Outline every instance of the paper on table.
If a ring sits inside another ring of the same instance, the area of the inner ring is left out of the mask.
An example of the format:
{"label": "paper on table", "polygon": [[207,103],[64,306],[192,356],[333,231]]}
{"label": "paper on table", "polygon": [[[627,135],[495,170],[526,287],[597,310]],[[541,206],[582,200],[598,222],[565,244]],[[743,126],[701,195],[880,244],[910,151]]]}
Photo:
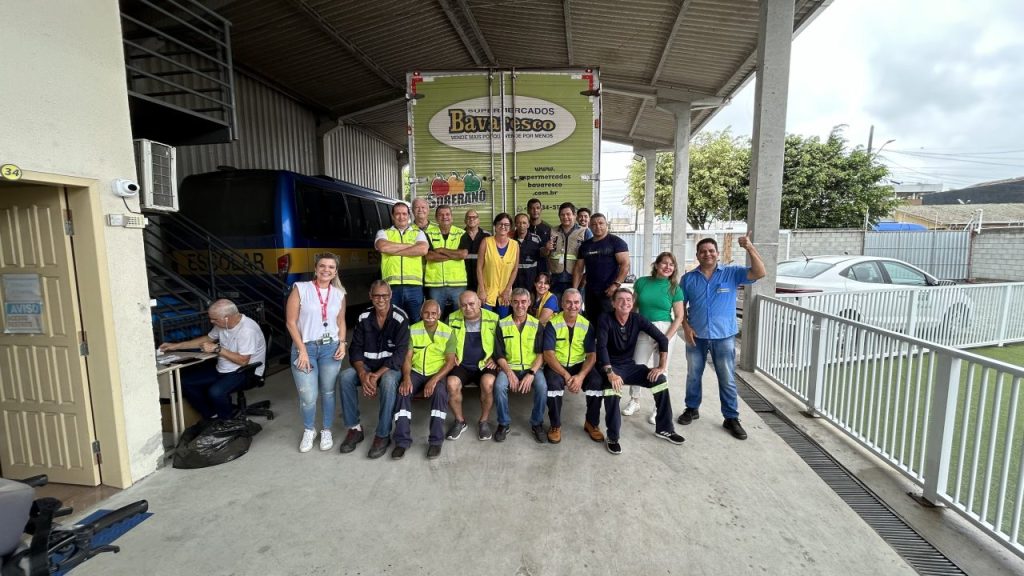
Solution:
{"label": "paper on table", "polygon": [[159,354],[158,352],[157,362],[164,365],[172,363],[182,359],[178,356],[173,354]]}

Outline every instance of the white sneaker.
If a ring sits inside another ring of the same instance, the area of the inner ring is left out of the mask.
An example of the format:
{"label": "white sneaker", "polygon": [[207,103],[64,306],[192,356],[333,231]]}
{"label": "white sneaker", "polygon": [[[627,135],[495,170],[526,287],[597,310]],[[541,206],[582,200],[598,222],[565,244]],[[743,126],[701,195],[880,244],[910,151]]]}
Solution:
{"label": "white sneaker", "polygon": [[322,451],[330,450],[333,446],[333,441],[332,432],[328,429],[324,429],[321,431],[320,438],[319,449]]}
{"label": "white sneaker", "polygon": [[299,446],[299,451],[303,453],[308,452],[312,449],[313,443],[316,436],[316,431],[311,429],[305,429],[303,435],[302,439]]}
{"label": "white sneaker", "polygon": [[656,425],[656,421],[657,413],[655,410],[650,416],[648,419],[648,422],[653,425]]}
{"label": "white sneaker", "polygon": [[625,407],[621,409],[621,414],[626,416],[630,416],[636,413],[639,408],[639,401],[635,398],[631,397]]}

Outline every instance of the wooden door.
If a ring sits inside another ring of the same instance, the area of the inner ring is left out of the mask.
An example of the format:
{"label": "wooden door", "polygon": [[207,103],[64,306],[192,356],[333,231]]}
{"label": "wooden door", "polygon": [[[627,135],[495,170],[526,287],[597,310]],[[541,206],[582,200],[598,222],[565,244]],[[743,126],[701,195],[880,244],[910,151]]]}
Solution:
{"label": "wooden door", "polygon": [[[19,283],[7,282],[8,288],[21,290],[21,296],[6,295],[2,276],[0,280],[0,469],[6,478],[21,478],[37,474],[47,474],[50,481],[95,486],[100,482],[99,468],[92,449],[95,438],[85,356],[81,347],[81,320],[71,238],[65,231],[66,204],[65,192],[61,188],[23,184],[0,184],[0,275],[15,275]],[[33,310],[23,306],[9,307],[5,300],[25,300],[25,285],[31,292],[35,274],[39,280],[41,308],[38,318],[42,334],[12,333],[11,327],[32,324],[32,318],[14,314]]]}

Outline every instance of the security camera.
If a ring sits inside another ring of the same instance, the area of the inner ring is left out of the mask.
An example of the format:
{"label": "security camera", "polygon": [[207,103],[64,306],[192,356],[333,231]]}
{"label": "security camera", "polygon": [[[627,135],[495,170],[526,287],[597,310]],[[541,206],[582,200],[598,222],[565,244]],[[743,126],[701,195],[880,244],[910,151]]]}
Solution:
{"label": "security camera", "polygon": [[134,181],[127,179],[115,179],[112,183],[112,190],[115,195],[127,198],[136,196],[140,190],[139,184]]}

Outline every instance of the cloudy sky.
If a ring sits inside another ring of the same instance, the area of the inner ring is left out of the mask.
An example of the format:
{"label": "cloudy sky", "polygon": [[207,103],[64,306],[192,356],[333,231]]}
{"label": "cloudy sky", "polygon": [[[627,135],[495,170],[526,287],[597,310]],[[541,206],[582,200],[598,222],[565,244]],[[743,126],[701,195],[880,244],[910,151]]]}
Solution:
{"label": "cloudy sky", "polygon": [[[870,127],[874,124],[874,149],[886,144],[878,157],[890,167],[893,182],[940,184],[950,190],[985,181],[1024,176],[1024,0],[835,0],[793,43],[786,132],[827,137],[833,126],[845,124],[844,133],[851,146],[866,146]],[[602,208],[614,214],[627,215],[631,211],[620,207],[625,188],[623,179],[633,153],[624,147],[605,143],[602,159]],[[709,124],[705,130],[731,129],[734,134],[750,136],[753,119],[754,82],[750,82]]]}

